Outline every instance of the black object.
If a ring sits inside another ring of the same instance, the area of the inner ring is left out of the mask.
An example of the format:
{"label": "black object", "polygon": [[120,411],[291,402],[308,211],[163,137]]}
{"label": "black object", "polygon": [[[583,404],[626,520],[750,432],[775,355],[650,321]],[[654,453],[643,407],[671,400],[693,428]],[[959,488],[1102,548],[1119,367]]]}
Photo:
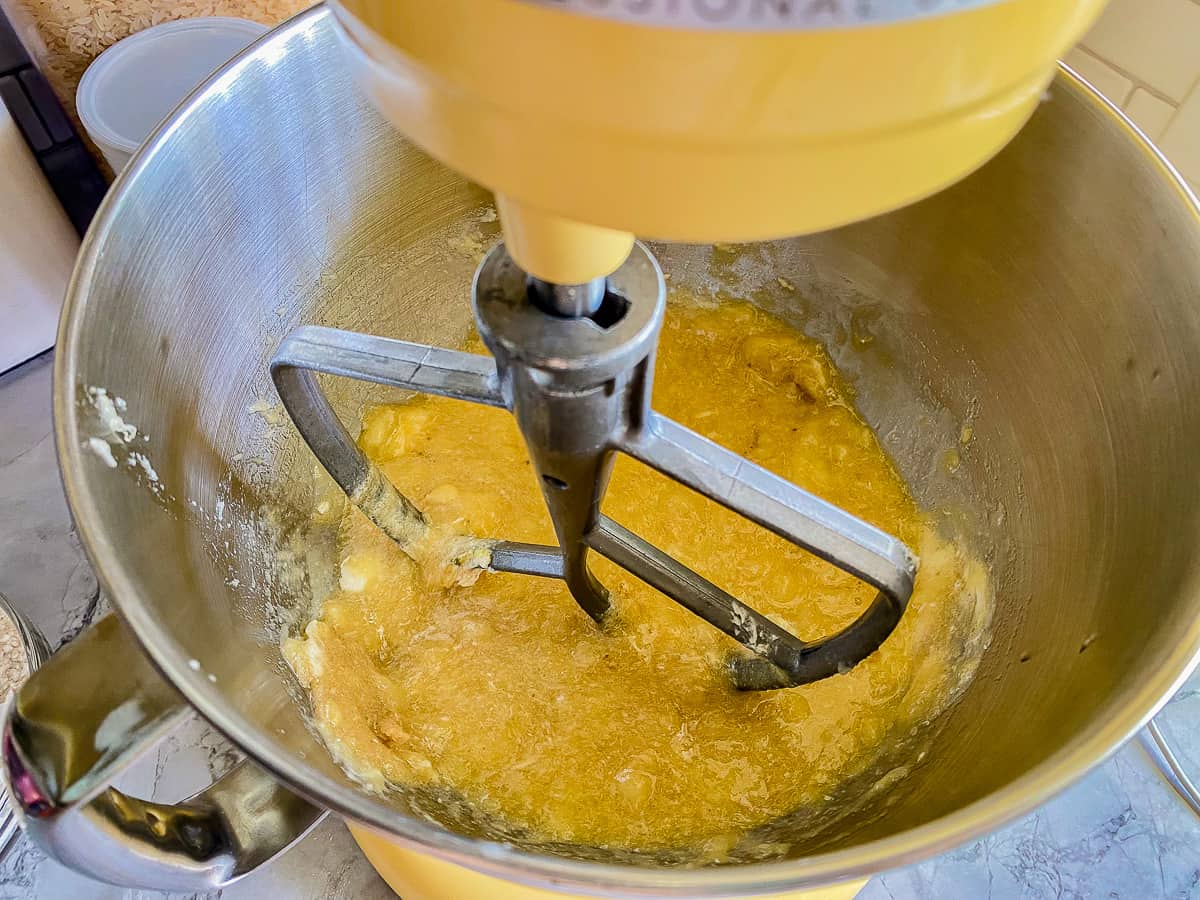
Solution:
{"label": "black object", "polygon": [[0,99],[7,107],[39,165],[76,230],[82,236],[90,223],[108,187],[104,176],[43,76],[37,68],[4,13],[0,10]]}

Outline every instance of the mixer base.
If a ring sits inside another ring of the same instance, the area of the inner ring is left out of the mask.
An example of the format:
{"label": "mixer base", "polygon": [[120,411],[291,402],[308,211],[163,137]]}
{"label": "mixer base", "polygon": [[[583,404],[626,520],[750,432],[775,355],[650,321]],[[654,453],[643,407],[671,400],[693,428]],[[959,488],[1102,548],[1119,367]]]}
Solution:
{"label": "mixer base", "polygon": [[[394,892],[405,900],[462,900],[466,898],[484,898],[496,900],[582,900],[583,896],[528,886],[493,877],[399,845],[362,826],[347,822],[347,827],[367,859]],[[752,896],[744,900],[853,900],[868,882],[862,879],[786,893]]]}

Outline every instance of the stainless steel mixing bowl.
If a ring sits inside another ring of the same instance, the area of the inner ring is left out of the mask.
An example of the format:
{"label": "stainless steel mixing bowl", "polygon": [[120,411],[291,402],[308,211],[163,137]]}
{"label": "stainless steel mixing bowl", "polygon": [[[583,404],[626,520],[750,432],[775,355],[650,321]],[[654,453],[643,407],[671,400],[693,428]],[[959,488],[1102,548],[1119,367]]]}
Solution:
{"label": "stainless steel mixing bowl", "polygon": [[[63,859],[116,881],[193,887],[232,878],[287,844],[317,813],[280,786],[419,849],[516,881],[618,895],[732,896],[815,885],[909,863],[990,830],[1046,800],[1133,735],[1188,673],[1200,647],[1200,597],[1195,549],[1200,539],[1200,213],[1178,178],[1132,126],[1065,71],[1025,132],[977,175],[920,205],[836,232],[748,248],[738,256],[696,247],[657,248],[675,283],[744,293],[826,339],[857,387],[862,407],[920,497],[987,554],[998,587],[994,633],[978,674],[960,701],[930,730],[925,755],[849,824],[819,836],[794,833],[791,858],[702,869],[668,869],[610,854],[494,843],[436,798],[382,799],[347,778],[311,732],[277,647],[280,631],[300,624],[332,579],[330,527],[312,526],[313,461],[275,411],[266,362],[285,332],[312,321],[451,346],[467,334],[476,241],[490,238],[485,195],[406,144],[363,102],[342,64],[327,14],[317,9],[271,34],[196,94],[123,175],[89,234],[68,299],[59,342],[55,397],[58,446],[69,501],[99,577],[153,669],[110,622],[51,663],[23,691],[5,731],[6,757],[32,832]],[[199,710],[259,764],[195,800],[188,813],[144,804],[104,788],[118,767],[189,705]],[[87,445],[99,428],[88,386],[125,399],[124,418],[140,430],[110,469]],[[369,395],[358,385],[331,381],[330,391],[350,424]],[[135,870],[111,847],[140,834]],[[85,832],[104,852],[79,845]]]}

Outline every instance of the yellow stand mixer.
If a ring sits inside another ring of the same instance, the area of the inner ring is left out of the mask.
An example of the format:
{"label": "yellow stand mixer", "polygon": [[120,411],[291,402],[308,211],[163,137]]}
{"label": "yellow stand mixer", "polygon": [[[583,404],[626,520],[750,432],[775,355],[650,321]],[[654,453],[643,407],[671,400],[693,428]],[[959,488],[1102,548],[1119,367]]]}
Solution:
{"label": "yellow stand mixer", "polygon": [[[784,688],[843,672],[875,651],[897,625],[911,591],[917,562],[903,543],[659,415],[649,405],[655,348],[665,306],[664,275],[633,233],[660,239],[709,242],[758,240],[833,228],[917,200],[965,176],[1001,148],[1029,118],[1054,72],[1055,60],[1093,20],[1103,0],[437,0],[344,0],[332,4],[357,76],[378,108],[426,151],[495,192],[506,241],[486,256],[472,287],[476,324],[494,359],[325,328],[299,328],[281,346],[271,367],[281,398],[307,443],[355,504],[414,557],[429,530],[424,515],[367,462],[326,402],[314,373],[342,375],[509,409],[522,429],[560,544],[555,548],[463,537],[449,547],[447,562],[465,582],[487,569],[563,579],[586,613],[602,621],[608,596],[587,568],[589,550],[602,554],[731,636],[749,652],[729,658],[730,677],[740,690]],[[879,596],[857,621],[839,634],[807,644],[601,513],[604,488],[615,452],[627,453],[873,585]],[[501,882],[396,846],[361,828],[354,835],[387,881],[408,900],[460,897],[527,898],[552,894]],[[851,896],[859,885],[842,886],[823,896]]]}

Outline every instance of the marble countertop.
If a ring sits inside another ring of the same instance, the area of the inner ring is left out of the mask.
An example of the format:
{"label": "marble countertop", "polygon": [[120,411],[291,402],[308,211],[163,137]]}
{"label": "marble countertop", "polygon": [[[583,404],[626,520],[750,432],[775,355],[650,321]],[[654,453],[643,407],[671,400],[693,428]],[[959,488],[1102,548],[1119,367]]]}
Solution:
{"label": "marble countertop", "polygon": [[[1032,815],[1001,831],[917,866],[876,877],[860,896],[864,900],[902,900],[906,898],[1200,898],[1200,822],[1158,775],[1136,743],[1121,749],[1114,757]],[[0,378],[0,591],[32,619],[55,648],[70,640],[105,611],[99,590],[70,521],[56,468],[50,414],[51,359],[46,355]],[[214,896],[235,900],[273,896],[285,900],[381,900],[394,896],[359,854],[341,822],[330,816],[305,840],[280,859]],[[169,801],[187,796],[229,766],[237,756],[219,736],[197,719],[181,727],[122,779],[121,786],[139,795]],[[59,867],[19,837],[0,863],[0,900],[59,900],[66,897],[105,900],[160,900],[169,896],[157,892],[126,891],[92,882]],[[1174,733],[1185,738],[1189,729],[1200,761],[1200,729],[1186,727],[1189,721],[1200,724],[1199,694],[1189,686],[1169,708],[1179,724]]]}

